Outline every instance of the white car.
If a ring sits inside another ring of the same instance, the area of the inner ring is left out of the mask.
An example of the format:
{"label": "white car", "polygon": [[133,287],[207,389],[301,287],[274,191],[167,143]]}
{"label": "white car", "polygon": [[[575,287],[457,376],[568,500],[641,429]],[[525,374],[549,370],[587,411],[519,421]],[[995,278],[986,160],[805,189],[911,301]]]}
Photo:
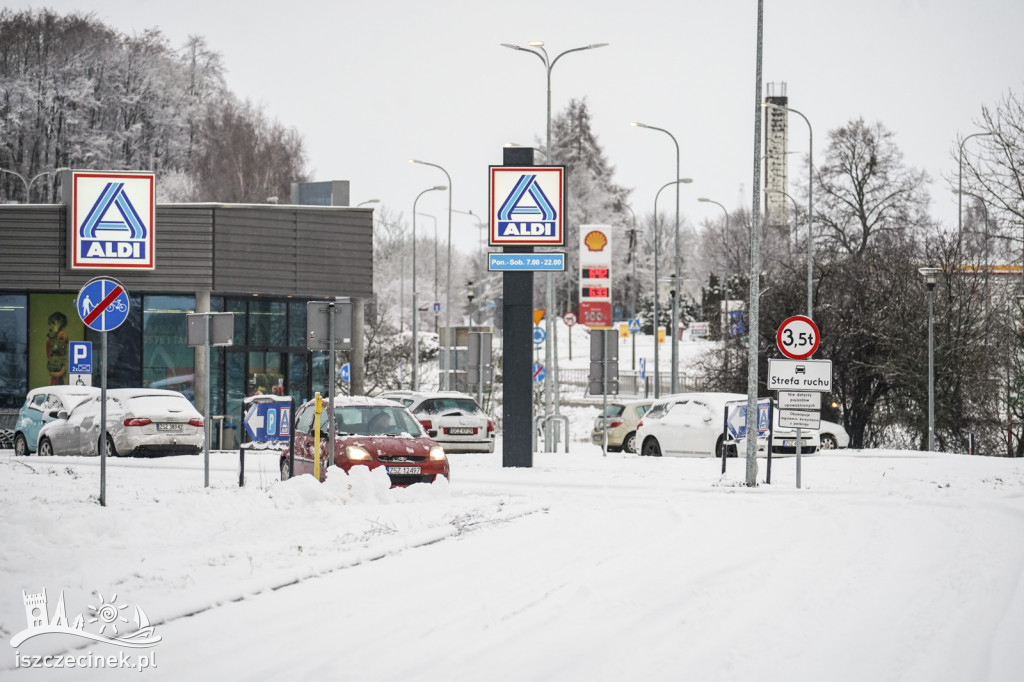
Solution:
{"label": "white car", "polygon": [[442,446],[446,452],[493,452],[495,445],[495,432],[493,423],[482,410],[473,397],[464,393],[452,391],[419,392],[407,391],[388,391],[378,397],[401,403],[410,410],[421,424],[429,436]]}
{"label": "white car", "polygon": [[820,438],[820,448],[824,450],[849,447],[850,439],[849,435],[843,426],[837,423],[825,420],[820,420],[819,434]]}
{"label": "white car", "polygon": [[[711,456],[720,457],[725,453],[729,456],[737,456],[735,446],[729,444],[725,434],[726,405],[731,402],[746,401],[746,394],[707,392],[670,395],[656,400],[638,425],[636,440],[642,456]],[[772,455],[796,454],[796,430],[777,428],[773,430]],[[801,435],[801,454],[810,454],[818,451],[819,439],[816,431],[803,431]],[[766,446],[759,445],[759,451],[766,454]]]}
{"label": "white car", "polygon": [[[204,440],[204,418],[180,392],[166,390],[133,388],[129,389],[111,389],[107,391],[107,455],[194,455],[202,451]],[[60,412],[61,418],[46,425],[40,430],[38,455],[42,456],[57,455],[99,455],[101,397],[97,395],[79,404],[69,412]]]}

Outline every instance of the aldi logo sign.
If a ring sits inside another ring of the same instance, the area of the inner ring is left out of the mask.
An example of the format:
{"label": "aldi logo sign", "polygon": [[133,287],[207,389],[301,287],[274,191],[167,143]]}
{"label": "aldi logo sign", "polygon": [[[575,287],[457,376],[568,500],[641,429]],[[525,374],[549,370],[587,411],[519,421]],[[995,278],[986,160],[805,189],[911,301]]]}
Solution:
{"label": "aldi logo sign", "polygon": [[559,246],[564,244],[564,229],[565,171],[564,166],[511,167],[505,166],[490,166],[490,245],[495,246],[515,245],[520,246]]}
{"label": "aldi logo sign", "polygon": [[76,269],[155,269],[155,179],[153,173],[120,171],[101,172],[85,171],[70,171],[70,181],[64,184],[70,195],[66,197],[70,236],[69,267]]}

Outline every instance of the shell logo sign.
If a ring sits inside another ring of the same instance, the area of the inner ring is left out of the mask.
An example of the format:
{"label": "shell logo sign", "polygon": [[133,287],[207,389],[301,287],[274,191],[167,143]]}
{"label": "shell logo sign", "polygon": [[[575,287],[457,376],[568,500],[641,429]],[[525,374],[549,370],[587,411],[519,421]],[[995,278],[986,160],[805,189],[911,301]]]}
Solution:
{"label": "shell logo sign", "polygon": [[611,227],[602,225],[585,225],[580,227],[579,265],[580,269],[580,316],[582,323],[591,328],[612,328],[611,301],[612,279],[611,275],[612,255]]}
{"label": "shell logo sign", "polygon": [[605,247],[608,243],[608,239],[604,233],[600,231],[594,230],[586,234],[583,241],[584,244],[589,251],[603,251]]}

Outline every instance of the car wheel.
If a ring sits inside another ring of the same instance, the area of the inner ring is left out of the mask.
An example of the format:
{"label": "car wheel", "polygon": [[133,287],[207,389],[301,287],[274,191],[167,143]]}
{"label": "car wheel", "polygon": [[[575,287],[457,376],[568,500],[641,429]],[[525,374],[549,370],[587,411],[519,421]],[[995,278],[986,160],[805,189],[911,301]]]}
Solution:
{"label": "car wheel", "polygon": [[637,452],[636,443],[636,431],[629,433],[624,439],[622,449],[627,452],[635,454]]}
{"label": "car wheel", "polygon": [[290,479],[291,475],[290,468],[290,463],[288,458],[282,458],[280,466],[281,481],[286,481]]}
{"label": "car wheel", "polygon": [[839,446],[838,445],[835,436],[831,434],[822,434],[820,437],[820,449],[824,450],[835,449]]}
{"label": "car wheel", "polygon": [[38,456],[54,456],[54,452],[53,447],[51,441],[45,437],[40,440],[38,450]]}
{"label": "car wheel", "polygon": [[662,455],[658,441],[654,438],[650,437],[643,443],[642,450],[642,455],[647,456],[660,457]]}
{"label": "car wheel", "polygon": [[715,454],[716,458],[721,458],[726,455],[726,450],[723,436],[719,436],[715,446]]}
{"label": "car wheel", "polygon": [[15,435],[14,446],[14,450],[15,456],[28,456],[29,453],[26,440],[23,434],[19,433]]}
{"label": "car wheel", "polygon": [[112,437],[108,434],[106,437],[106,446],[107,444],[106,453],[107,457],[114,457],[118,456]]}

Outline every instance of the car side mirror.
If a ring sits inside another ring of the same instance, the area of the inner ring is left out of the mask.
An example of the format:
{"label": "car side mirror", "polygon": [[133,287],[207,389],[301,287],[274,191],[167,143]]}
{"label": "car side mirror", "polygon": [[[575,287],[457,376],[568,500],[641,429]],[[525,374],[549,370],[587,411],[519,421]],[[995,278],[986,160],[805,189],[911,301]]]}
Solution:
{"label": "car side mirror", "polygon": [[68,419],[68,412],[64,410],[56,411],[50,411],[50,416],[53,418],[64,420]]}

